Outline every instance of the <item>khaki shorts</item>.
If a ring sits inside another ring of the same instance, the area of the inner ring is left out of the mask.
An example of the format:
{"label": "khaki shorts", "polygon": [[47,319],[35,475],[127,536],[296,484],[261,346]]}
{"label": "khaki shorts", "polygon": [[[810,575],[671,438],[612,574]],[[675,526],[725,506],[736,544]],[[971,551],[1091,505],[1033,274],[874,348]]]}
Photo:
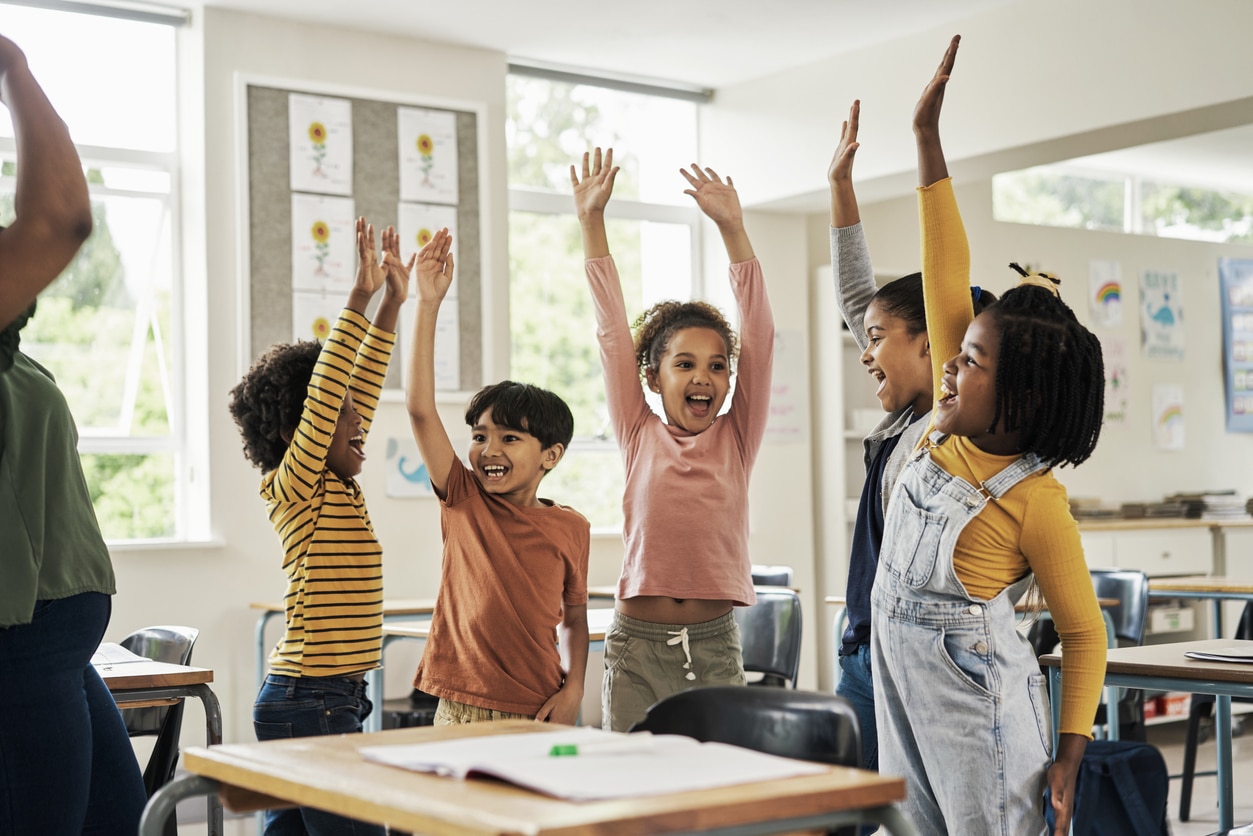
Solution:
{"label": "khaki shorts", "polygon": [[529,715],[500,711],[466,704],[440,697],[433,720],[433,725],[440,726],[454,725],[515,719],[534,719],[534,715]]}
{"label": "khaki shorts", "polygon": [[602,727],[623,732],[643,718],[651,705],[672,694],[698,686],[745,684],[739,629],[731,613],[708,622],[686,625],[647,623],[616,612],[606,635],[605,650],[605,673],[602,685]]}

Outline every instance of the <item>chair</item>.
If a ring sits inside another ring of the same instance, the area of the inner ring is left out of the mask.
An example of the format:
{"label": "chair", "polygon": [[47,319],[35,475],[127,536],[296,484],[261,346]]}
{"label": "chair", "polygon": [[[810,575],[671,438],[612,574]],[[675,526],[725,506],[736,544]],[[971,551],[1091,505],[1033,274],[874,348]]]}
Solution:
{"label": "chair", "polygon": [[[1215,775],[1215,771],[1195,772],[1197,748],[1200,741],[1201,725],[1202,719],[1212,717],[1215,698],[1212,694],[1193,694],[1191,698],[1188,718],[1182,770],[1180,775],[1181,781],[1179,815],[1179,821],[1184,822],[1189,820],[1194,777],[1198,776]],[[1237,626],[1234,638],[1241,640],[1253,639],[1253,602],[1248,602],[1245,606]],[[1253,833],[1253,825],[1249,825],[1247,829],[1239,828],[1228,832],[1232,834]],[[1247,701],[1233,696],[1233,701]]]}
{"label": "chair", "polygon": [[794,572],[792,566],[752,564],[751,569],[752,582],[754,586],[768,586],[789,587],[793,585]]}
{"label": "chair", "polygon": [[733,613],[740,630],[745,673],[760,673],[763,677],[750,684],[795,688],[798,674],[801,642],[801,606],[798,594],[791,590],[758,590],[756,603],[752,606],[734,608]]}
{"label": "chair", "polygon": [[435,713],[440,699],[414,687],[407,697],[396,699],[384,700],[381,707],[381,728],[386,729],[434,725]]}
{"label": "chair", "polygon": [[[173,778],[179,755],[179,746],[184,704],[181,699],[173,705],[120,709],[129,737],[156,736],[157,740],[151,753],[143,775],[145,787],[149,797]],[[156,661],[182,665],[189,664],[195,642],[199,632],[197,628],[181,626],[151,626],[134,631],[120,642],[121,646],[142,657]]]}

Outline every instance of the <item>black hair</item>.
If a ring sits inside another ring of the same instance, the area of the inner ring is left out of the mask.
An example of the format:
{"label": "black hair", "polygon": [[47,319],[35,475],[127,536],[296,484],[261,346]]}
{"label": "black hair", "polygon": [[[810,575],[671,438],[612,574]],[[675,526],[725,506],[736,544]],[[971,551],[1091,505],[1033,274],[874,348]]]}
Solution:
{"label": "black hair", "polygon": [[733,363],[738,353],[738,342],[736,334],[720,311],[715,306],[703,301],[680,302],[671,300],[657,303],[639,315],[633,324],[637,368],[642,379],[646,379],[646,374],[650,369],[656,371],[660,366],[661,359],[675,334],[688,328],[707,328],[719,334],[726,346],[728,363]]}
{"label": "black hair", "polygon": [[551,392],[533,385],[506,380],[485,387],[475,394],[468,405],[465,415],[466,425],[474,427],[484,412],[491,409],[493,423],[535,436],[544,450],[558,444],[568,447],[573,436],[574,421],[571,410],[562,398]]}
{"label": "black hair", "polygon": [[1021,451],[1037,453],[1049,466],[1078,465],[1090,457],[1099,439],[1104,407],[1104,368],[1100,340],[1079,322],[1074,313],[1052,290],[1024,283],[1008,291],[986,311],[1000,330],[1001,342],[997,359],[996,388],[997,404],[992,426],[1002,419],[1005,431],[1020,430]]}
{"label": "black hair", "polygon": [[289,440],[299,423],[321,345],[315,341],[299,341],[274,345],[255,361],[243,378],[230,392],[229,408],[243,438],[245,458],[266,473],[278,467],[289,445]]}
{"label": "black hair", "polygon": [[[904,322],[910,338],[926,333],[925,308],[921,273],[915,272],[889,282],[880,287],[871,299],[885,313]],[[996,302],[996,296],[990,292],[978,287],[972,287],[971,293],[975,316],[979,314],[987,307]]]}

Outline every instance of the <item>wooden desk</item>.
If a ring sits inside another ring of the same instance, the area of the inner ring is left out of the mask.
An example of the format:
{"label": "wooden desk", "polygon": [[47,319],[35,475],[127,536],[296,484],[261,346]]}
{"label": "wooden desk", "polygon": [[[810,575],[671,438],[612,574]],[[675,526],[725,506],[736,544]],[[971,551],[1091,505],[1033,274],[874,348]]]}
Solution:
{"label": "wooden desk", "polygon": [[1223,624],[1222,605],[1224,601],[1253,601],[1253,581],[1240,581],[1217,576],[1191,576],[1189,577],[1167,577],[1151,578],[1149,582],[1149,595],[1150,599],[1181,598],[1211,600],[1213,604],[1211,619],[1212,637],[1221,638],[1223,634]]}
{"label": "wooden desk", "polygon": [[903,780],[845,767],[828,767],[824,773],[715,789],[622,800],[571,802],[540,795],[502,782],[474,779],[462,781],[366,762],[356,751],[361,746],[426,742],[459,737],[552,730],[552,726],[523,720],[444,727],[416,727],[363,735],[323,736],[185,750],[184,764],[189,773],[161,790],[150,800],[140,825],[140,836],[159,836],[166,817],[180,798],[216,791],[231,810],[244,811],[279,806],[310,805],[336,813],[410,832],[490,836],[519,833],[534,836],[604,836],[627,833],[665,833],[716,830],[722,834],[752,834],[824,827],[858,821],[861,814],[886,824],[895,836],[913,836],[916,832],[892,804],[905,798]]}
{"label": "wooden desk", "polygon": [[[206,720],[206,743],[211,746],[222,743],[222,720],[219,702],[208,684],[213,681],[213,670],[146,660],[112,664],[102,664],[95,667],[120,708],[136,708],[172,705],[187,697],[196,697],[203,703]],[[209,834],[219,836],[223,833],[223,818],[221,805],[216,797],[210,796],[208,800]]]}
{"label": "wooden desk", "polygon": [[[1105,685],[1131,688],[1213,694],[1216,698],[1215,734],[1217,741],[1217,764],[1219,811],[1219,831],[1225,831],[1233,827],[1233,789],[1231,723],[1231,696],[1253,697],[1253,664],[1208,662],[1187,658],[1184,653],[1190,650],[1214,650],[1240,643],[1233,639],[1207,640],[1117,648],[1108,651]],[[1051,702],[1055,735],[1060,722],[1061,678],[1061,653],[1040,656],[1041,663],[1049,668]]]}

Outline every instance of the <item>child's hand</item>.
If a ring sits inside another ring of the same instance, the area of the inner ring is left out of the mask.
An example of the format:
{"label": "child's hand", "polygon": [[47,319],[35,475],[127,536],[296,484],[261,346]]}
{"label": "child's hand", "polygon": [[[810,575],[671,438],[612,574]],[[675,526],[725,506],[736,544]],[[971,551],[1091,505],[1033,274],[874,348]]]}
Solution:
{"label": "child's hand", "polygon": [[731,178],[727,178],[725,182],[710,168],[702,169],[693,162],[690,173],[687,169],[679,169],[692,188],[684,190],[685,194],[692,195],[701,211],[720,227],[742,226],[743,215],[739,200]]}
{"label": "child's hand", "polygon": [[399,235],[390,225],[382,232],[382,245],[383,257],[382,268],[385,275],[386,289],[385,293],[399,300],[403,301],[408,295],[410,276],[416,260],[417,256],[413,255],[407,265],[402,261],[399,248]]}
{"label": "child's hand", "polygon": [[602,150],[596,146],[593,158],[589,167],[589,153],[584,153],[582,163],[582,179],[578,177],[574,164],[569,168],[577,217],[582,219],[594,214],[602,213],[610,198],[619,168],[613,166],[613,148],[608,148],[602,161]]}
{"label": "child's hand", "polygon": [[942,60],[933,77],[924,90],[914,112],[913,125],[916,134],[938,135],[939,121],[946,85],[952,73],[961,35],[956,35],[951,40]]}
{"label": "child's hand", "polygon": [[534,718],[538,721],[558,723],[570,725],[575,725],[579,717],[583,693],[581,688],[576,687],[567,680],[560,690],[546,701]]}
{"label": "child's hand", "polygon": [[374,227],[360,216],[356,222],[356,241],[358,253],[358,266],[353,291],[366,294],[370,299],[385,284],[385,273],[378,261],[375,245]]}
{"label": "child's hand", "polygon": [[419,302],[442,302],[452,282],[454,270],[453,256],[451,251],[452,237],[445,228],[438,231],[417,255],[416,286]]}
{"label": "child's hand", "polygon": [[859,124],[860,100],[855,100],[850,108],[848,119],[842,123],[841,136],[828,170],[828,179],[832,186],[852,182],[852,170],[855,154],[859,147],[857,139]]}

